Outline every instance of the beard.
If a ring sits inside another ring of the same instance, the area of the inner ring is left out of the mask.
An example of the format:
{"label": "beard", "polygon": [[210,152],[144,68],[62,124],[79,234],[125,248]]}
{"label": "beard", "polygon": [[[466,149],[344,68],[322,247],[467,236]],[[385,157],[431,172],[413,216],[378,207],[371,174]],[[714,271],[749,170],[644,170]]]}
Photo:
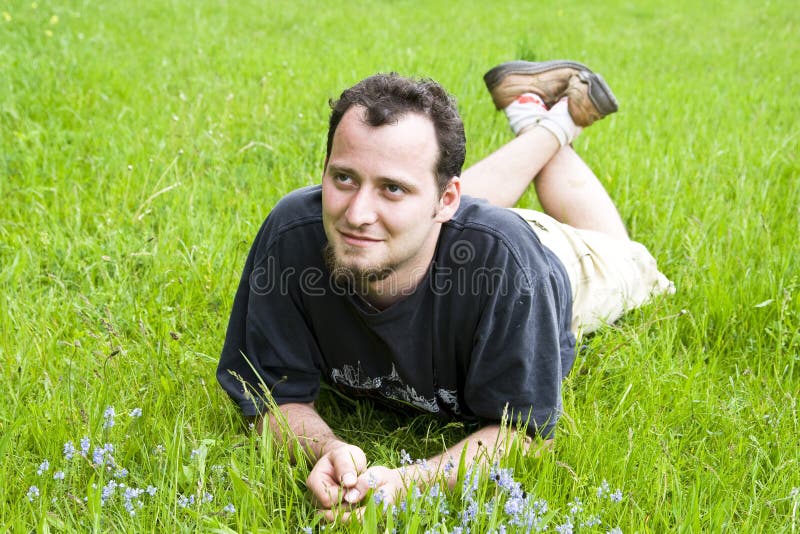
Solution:
{"label": "beard", "polygon": [[330,243],[326,243],[322,251],[323,257],[326,265],[330,271],[333,278],[336,283],[357,288],[364,292],[370,283],[377,282],[384,280],[394,273],[397,266],[393,264],[379,266],[359,267],[347,265],[337,256],[334,248]]}

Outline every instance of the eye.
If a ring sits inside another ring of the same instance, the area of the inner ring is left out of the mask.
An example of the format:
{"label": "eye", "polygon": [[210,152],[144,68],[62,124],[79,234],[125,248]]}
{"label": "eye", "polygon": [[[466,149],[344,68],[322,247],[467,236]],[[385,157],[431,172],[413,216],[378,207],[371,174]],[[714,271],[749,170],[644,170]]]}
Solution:
{"label": "eye", "polygon": [[402,186],[395,184],[386,184],[385,189],[390,195],[395,196],[399,196],[405,193],[406,191]]}
{"label": "eye", "polygon": [[333,177],[334,182],[339,183],[337,184],[347,185],[352,183],[353,179],[348,175],[340,173],[336,173]]}

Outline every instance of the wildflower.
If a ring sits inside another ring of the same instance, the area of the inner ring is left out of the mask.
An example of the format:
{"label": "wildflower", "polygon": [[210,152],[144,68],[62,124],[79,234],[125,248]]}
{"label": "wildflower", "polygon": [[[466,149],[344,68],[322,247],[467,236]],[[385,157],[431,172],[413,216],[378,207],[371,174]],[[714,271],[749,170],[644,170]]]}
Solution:
{"label": "wildflower", "polygon": [[103,427],[108,428],[113,427],[115,423],[114,419],[116,414],[113,406],[108,406],[105,410],[103,416],[105,420]]}
{"label": "wildflower", "polygon": [[198,449],[194,449],[192,450],[190,455],[190,459],[194,459],[200,455],[201,454],[201,450],[199,447]]}
{"label": "wildflower", "polygon": [[614,528],[608,531],[607,530],[607,534],[623,534],[622,530],[618,527],[614,527]]}
{"label": "wildflower", "polygon": [[29,501],[29,502],[33,502],[34,499],[39,497],[40,496],[40,492],[37,486],[33,485],[31,486],[30,486],[26,496]]}
{"label": "wildflower", "polygon": [[440,495],[440,486],[438,484],[431,486],[431,487],[429,491],[429,496],[432,500]]}
{"label": "wildflower", "polygon": [[123,468],[118,468],[120,469],[117,469],[114,475],[115,478],[123,478],[127,477],[129,473],[127,469]]}
{"label": "wildflower", "polygon": [[453,458],[449,458],[444,467],[444,473],[446,477],[448,477],[455,467],[454,463],[452,459]]}
{"label": "wildflower", "polygon": [[555,529],[559,534],[573,534],[573,528],[574,526],[568,518],[564,524],[556,526]]}
{"label": "wildflower", "polygon": [[53,479],[56,480],[64,480],[65,476],[65,475],[64,471],[58,470],[60,471],[55,472],[53,476]]}
{"label": "wildflower", "polygon": [[189,506],[194,505],[195,501],[195,496],[193,495],[189,496],[188,498],[182,494],[178,497],[177,502],[178,506],[182,508],[186,508]]}
{"label": "wildflower", "polygon": [[87,456],[89,452],[90,446],[90,441],[88,437],[85,437],[81,439],[80,443],[81,449],[81,453],[83,456]]}
{"label": "wildflower", "polygon": [[154,496],[157,490],[157,488],[149,484],[145,491],[151,496]]}
{"label": "wildflower", "polygon": [[302,528],[302,532],[305,534],[311,534],[313,533],[313,529],[311,527],[307,526]]}
{"label": "wildflower", "polygon": [[95,464],[100,465],[104,464],[105,449],[95,446],[92,457]]}
{"label": "wildflower", "polygon": [[367,478],[367,483],[369,488],[375,488],[377,485],[378,481],[373,472],[369,472]]}
{"label": "wildflower", "polygon": [[573,501],[569,504],[569,511],[570,515],[575,515],[580,513],[583,511],[583,507],[582,503],[578,497],[575,497]]}
{"label": "wildflower", "polygon": [[467,524],[474,520],[478,512],[478,507],[476,501],[470,500],[466,508],[461,512],[461,518],[462,524]]}
{"label": "wildflower", "polygon": [[602,522],[599,516],[596,515],[591,517],[587,520],[581,524],[581,526],[586,528],[596,526],[601,524]]}
{"label": "wildflower", "polygon": [[613,502],[621,502],[623,498],[623,494],[620,489],[616,489],[610,496],[610,500]]}
{"label": "wildflower", "polygon": [[597,496],[598,498],[602,498],[609,494],[610,490],[610,487],[607,481],[604,479],[599,487],[598,486],[597,492]]}
{"label": "wildflower", "polygon": [[160,455],[164,453],[165,452],[165,448],[164,445],[158,445],[154,448],[153,453],[155,455]]}
{"label": "wildflower", "polygon": [[224,512],[232,514],[236,512],[235,506],[231,503],[230,503],[224,507],[223,510]]}
{"label": "wildflower", "polygon": [[408,452],[403,449],[400,452],[400,457],[401,465],[407,465],[413,464],[413,461],[411,457]]}
{"label": "wildflower", "polygon": [[49,462],[46,458],[39,466],[36,474],[41,476],[44,472],[48,471],[50,466]]}
{"label": "wildflower", "polygon": [[418,459],[417,458],[416,463],[423,471],[428,471],[429,467],[428,463],[426,459]]}
{"label": "wildflower", "polygon": [[113,480],[110,480],[103,488],[101,494],[101,505],[104,505],[106,501],[112,497],[117,487],[117,483]]}
{"label": "wildflower", "polygon": [[379,489],[379,490],[375,492],[373,498],[376,505],[378,505],[385,502],[385,495],[383,489]]}
{"label": "wildflower", "polygon": [[74,445],[71,440],[64,444],[63,448],[63,452],[65,460],[70,460],[75,456],[76,450]]}
{"label": "wildflower", "polygon": [[205,492],[203,496],[202,502],[207,503],[208,503],[212,502],[214,497],[213,496],[211,493],[207,492]]}
{"label": "wildflower", "polygon": [[139,407],[135,408],[129,412],[129,417],[134,418],[136,418],[141,417],[142,413],[142,409]]}
{"label": "wildflower", "polygon": [[512,497],[507,500],[505,504],[504,509],[505,514],[511,517],[516,518],[524,509],[525,501],[520,497]]}

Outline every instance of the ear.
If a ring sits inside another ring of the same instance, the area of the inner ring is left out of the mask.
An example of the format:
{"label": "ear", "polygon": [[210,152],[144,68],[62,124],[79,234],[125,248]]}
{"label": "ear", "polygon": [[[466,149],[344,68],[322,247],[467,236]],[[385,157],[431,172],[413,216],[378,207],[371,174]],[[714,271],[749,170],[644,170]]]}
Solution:
{"label": "ear", "polygon": [[460,204],[461,192],[460,177],[454,176],[449,181],[444,191],[437,202],[437,208],[434,219],[437,222],[443,223],[451,219],[456,212]]}

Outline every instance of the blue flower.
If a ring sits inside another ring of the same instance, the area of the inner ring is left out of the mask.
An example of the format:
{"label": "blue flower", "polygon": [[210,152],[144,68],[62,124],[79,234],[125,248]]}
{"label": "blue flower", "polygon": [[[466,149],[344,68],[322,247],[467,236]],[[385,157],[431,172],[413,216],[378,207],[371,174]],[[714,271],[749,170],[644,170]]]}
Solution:
{"label": "blue flower", "polygon": [[53,479],[58,480],[64,480],[65,476],[65,475],[64,471],[58,470],[60,471],[55,472],[53,476]]}
{"label": "blue flower", "polygon": [[400,452],[400,457],[401,465],[409,465],[413,463],[413,461],[410,455],[403,448]]}
{"label": "blue flower", "polygon": [[87,456],[89,453],[90,445],[90,441],[88,437],[84,437],[80,440],[81,452],[82,456]]}
{"label": "blue flower", "polygon": [[103,488],[101,494],[101,505],[104,505],[107,500],[113,496],[116,488],[117,488],[117,484],[114,480],[110,480]]}
{"label": "blue flower", "polygon": [[206,503],[212,502],[214,497],[213,496],[211,493],[207,492],[205,492],[202,499],[203,502]]}
{"label": "blue flower", "polygon": [[44,472],[48,471],[50,466],[49,462],[46,458],[39,466],[36,474],[41,476]]}
{"label": "blue flower", "polygon": [[623,499],[623,495],[620,489],[616,489],[615,492],[610,495],[610,498],[612,502],[619,502]]}
{"label": "blue flower", "polygon": [[75,446],[72,441],[69,441],[64,444],[63,448],[63,452],[65,460],[71,460],[74,456],[76,452]]}
{"label": "blue flower", "polygon": [[40,495],[40,491],[38,487],[34,485],[33,485],[29,487],[27,494],[27,498],[31,503],[36,497],[37,499]]}
{"label": "blue flower", "polygon": [[114,419],[116,414],[113,406],[108,406],[105,410],[103,416],[105,420],[103,427],[108,428],[113,427],[115,423]]}
{"label": "blue flower", "polygon": [[136,418],[141,417],[142,413],[142,409],[138,407],[135,408],[129,412],[129,417],[134,418]]}
{"label": "blue flower", "polygon": [[93,463],[100,465],[104,464],[105,449],[95,446],[93,452]]}
{"label": "blue flower", "polygon": [[123,478],[127,477],[129,473],[127,469],[123,468],[118,468],[114,475],[115,478]]}
{"label": "blue flower", "polygon": [[607,481],[604,479],[599,487],[598,486],[597,492],[597,496],[598,498],[602,498],[606,496],[610,491],[610,487]]}
{"label": "blue flower", "polygon": [[231,503],[230,503],[224,507],[223,510],[224,512],[232,514],[236,512],[235,506]]}
{"label": "blue flower", "polygon": [[149,484],[145,491],[151,496],[154,496],[157,490],[157,488]]}

